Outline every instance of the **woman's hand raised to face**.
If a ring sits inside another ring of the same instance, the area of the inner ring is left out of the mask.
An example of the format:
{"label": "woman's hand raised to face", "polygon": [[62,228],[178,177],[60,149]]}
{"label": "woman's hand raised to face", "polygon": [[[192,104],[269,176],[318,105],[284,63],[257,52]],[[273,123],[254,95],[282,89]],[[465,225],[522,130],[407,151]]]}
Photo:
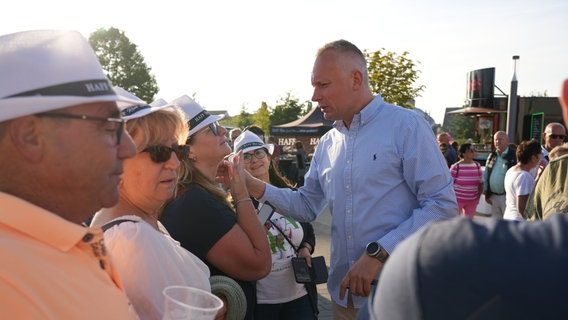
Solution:
{"label": "woman's hand raised to face", "polygon": [[240,199],[244,197],[248,197],[248,193],[246,189],[245,181],[246,177],[246,172],[243,163],[243,152],[239,151],[238,153],[221,162],[218,167],[216,180],[221,183],[226,187],[230,189],[233,197],[233,199]]}

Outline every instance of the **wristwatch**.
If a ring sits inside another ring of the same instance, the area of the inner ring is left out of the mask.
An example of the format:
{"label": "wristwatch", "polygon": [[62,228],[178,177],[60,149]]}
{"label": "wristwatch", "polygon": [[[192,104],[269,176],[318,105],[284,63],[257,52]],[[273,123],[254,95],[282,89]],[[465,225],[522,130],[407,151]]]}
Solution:
{"label": "wristwatch", "polygon": [[366,247],[366,252],[368,256],[378,259],[380,262],[384,264],[389,256],[385,249],[376,241],[375,241],[368,243]]}

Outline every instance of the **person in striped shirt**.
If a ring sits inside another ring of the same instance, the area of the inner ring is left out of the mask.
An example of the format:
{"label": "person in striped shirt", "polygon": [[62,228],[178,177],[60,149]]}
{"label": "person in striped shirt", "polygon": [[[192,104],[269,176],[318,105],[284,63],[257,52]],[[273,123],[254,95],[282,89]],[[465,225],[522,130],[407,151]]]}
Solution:
{"label": "person in striped shirt", "polygon": [[451,175],[454,180],[454,187],[460,215],[464,215],[473,218],[475,215],[477,206],[479,202],[481,193],[483,192],[483,180],[481,167],[479,163],[474,160],[475,150],[470,143],[465,143],[460,146],[458,154],[459,154],[460,160],[451,166],[450,171]]}

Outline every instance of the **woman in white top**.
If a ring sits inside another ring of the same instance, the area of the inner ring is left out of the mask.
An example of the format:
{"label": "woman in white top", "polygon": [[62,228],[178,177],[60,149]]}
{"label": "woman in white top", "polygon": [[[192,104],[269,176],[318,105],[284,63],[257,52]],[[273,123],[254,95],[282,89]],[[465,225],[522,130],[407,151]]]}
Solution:
{"label": "woman in white top", "polygon": [[[255,308],[255,320],[310,320],[317,319],[317,293],[315,284],[300,284],[296,283],[291,261],[294,256],[305,258],[311,266],[311,257],[315,244],[315,235],[313,227],[310,223],[302,223],[275,212],[265,225],[272,255],[272,266],[270,274],[256,283],[257,304]],[[242,151],[245,169],[253,176],[278,187],[295,188],[286,178],[281,175],[272,159],[274,145],[265,143],[253,132],[246,130],[235,140],[234,152]]]}
{"label": "woman in white top", "polygon": [[535,140],[530,141],[523,141],[516,149],[517,164],[509,169],[506,173],[504,183],[506,195],[506,206],[503,219],[510,220],[524,221],[523,214],[528,198],[535,184],[535,179],[529,171],[539,165],[541,150],[539,142]]}
{"label": "woman in white top", "polygon": [[181,161],[188,156],[189,146],[184,145],[189,130],[184,112],[169,105],[155,107],[141,105],[128,108],[122,111],[123,117],[127,119],[126,129],[135,142],[138,153],[132,158],[124,161],[124,172],[119,186],[120,196],[119,202],[115,207],[103,209],[94,216],[91,225],[103,227],[106,245],[113,258],[113,263],[129,297],[141,319],[162,319],[164,303],[163,289],[170,285],[181,285],[199,288],[210,292],[209,269],[200,259],[179,245],[177,241],[171,238],[168,232],[158,220],[163,206],[174,194]]}

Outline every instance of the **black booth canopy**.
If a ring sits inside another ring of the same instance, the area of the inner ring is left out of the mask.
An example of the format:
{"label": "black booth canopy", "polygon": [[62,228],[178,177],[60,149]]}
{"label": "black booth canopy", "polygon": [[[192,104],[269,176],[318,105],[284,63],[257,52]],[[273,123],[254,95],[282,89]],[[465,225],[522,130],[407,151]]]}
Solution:
{"label": "black booth canopy", "polygon": [[270,135],[277,136],[321,136],[332,128],[333,121],[325,119],[323,113],[318,107],[314,107],[308,114],[294,121],[284,124],[271,126],[270,131]]}

